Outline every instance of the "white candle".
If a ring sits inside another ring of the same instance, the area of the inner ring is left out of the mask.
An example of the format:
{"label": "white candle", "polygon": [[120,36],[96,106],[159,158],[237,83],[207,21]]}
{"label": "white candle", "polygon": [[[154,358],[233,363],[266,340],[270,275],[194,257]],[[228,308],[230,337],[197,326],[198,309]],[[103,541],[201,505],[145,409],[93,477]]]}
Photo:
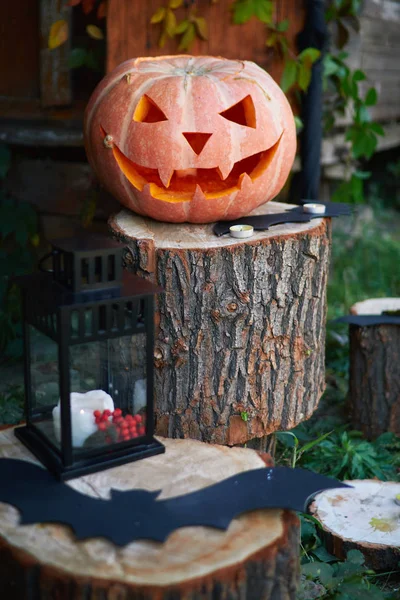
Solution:
{"label": "white candle", "polygon": [[230,227],[230,234],[232,237],[244,239],[242,238],[248,238],[252,236],[254,232],[254,228],[250,225],[241,224],[239,225],[235,225]]}
{"label": "white candle", "polygon": [[133,412],[138,413],[142,409],[146,407],[147,403],[147,396],[146,379],[141,379],[136,381],[134,387],[133,404]]}
{"label": "white candle", "polygon": [[303,212],[305,212],[311,214],[324,214],[326,210],[326,206],[324,204],[312,203],[307,203],[303,205]]}
{"label": "white candle", "polygon": [[[86,393],[78,393],[74,392],[70,394],[71,414],[72,446],[77,447],[82,447],[86,439],[98,430],[95,422],[94,411],[98,410],[102,411],[108,409],[112,412],[114,411],[114,403],[111,397],[107,393],[102,390],[93,390]],[[58,404],[53,410],[53,421],[55,436],[59,444],[61,441],[61,407],[60,400]]]}

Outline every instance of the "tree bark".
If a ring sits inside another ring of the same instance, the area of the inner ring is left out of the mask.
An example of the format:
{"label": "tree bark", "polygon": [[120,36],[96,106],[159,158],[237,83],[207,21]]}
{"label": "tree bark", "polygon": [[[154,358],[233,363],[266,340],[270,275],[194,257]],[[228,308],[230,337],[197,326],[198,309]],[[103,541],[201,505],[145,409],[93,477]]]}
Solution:
{"label": "tree bark", "polygon": [[[289,429],[311,416],[325,387],[324,355],[325,347],[326,290],[330,251],[330,220],[318,219],[306,224],[287,224],[256,233],[252,238],[238,241],[226,236],[218,238],[212,233],[212,225],[177,225],[160,223],[123,211],[110,219],[111,232],[129,247],[125,265],[134,272],[162,286],[166,292],[158,297],[157,329],[154,357],[155,370],[156,432],[169,437],[190,437],[210,442],[234,445],[284,429]],[[253,213],[283,212],[289,205],[270,202]]]}
{"label": "tree bark", "polygon": [[[355,429],[361,430],[368,439],[373,439],[386,432],[392,432],[400,436],[400,325],[388,324],[383,325],[362,326],[350,325],[350,365],[349,392],[352,414],[352,422]],[[358,303],[352,307],[351,312],[358,315],[367,314],[380,314],[387,310],[400,309],[400,299],[387,299],[368,300]]]}
{"label": "tree bark", "polygon": [[394,502],[396,495],[400,494],[400,484],[395,482],[383,482],[376,480],[352,480],[344,482],[352,485],[352,489],[329,490],[318,494],[310,508],[310,513],[319,520],[322,526],[318,531],[324,542],[326,549],[340,560],[345,560],[348,551],[356,549],[363,553],[366,566],[377,571],[385,571],[396,570],[400,559],[400,548],[399,506]]}
{"label": "tree bark", "polygon": [[[164,543],[141,541],[133,542],[124,547],[117,547],[108,540],[94,538],[78,542],[69,528],[60,524],[40,524],[19,526],[19,512],[11,506],[0,502],[0,588],[6,600],[45,600],[111,600],[200,600],[228,598],[232,600],[295,600],[299,574],[299,521],[294,513],[281,510],[260,510],[247,513],[232,521],[227,531],[201,527],[182,528],[173,532]],[[108,498],[110,488],[125,490],[136,488],[152,490],[162,489],[161,497],[165,498],[192,492],[240,472],[271,465],[271,459],[252,450],[211,445],[191,440],[164,440],[167,453],[150,458],[72,480],[67,483],[84,494]],[[38,461],[15,438],[11,428],[0,433],[0,456]],[[116,518],[134,518],[134,508],[131,515],[116,515]]]}

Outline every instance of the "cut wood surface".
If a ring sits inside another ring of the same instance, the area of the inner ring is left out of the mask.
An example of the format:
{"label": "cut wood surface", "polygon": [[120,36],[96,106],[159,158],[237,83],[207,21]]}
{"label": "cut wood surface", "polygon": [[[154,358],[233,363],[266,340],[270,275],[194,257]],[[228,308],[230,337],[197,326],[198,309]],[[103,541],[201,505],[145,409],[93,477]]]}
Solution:
{"label": "cut wood surface", "polygon": [[355,480],[344,482],[353,485],[353,489],[345,489],[325,491],[317,495],[310,508],[311,514],[319,520],[322,526],[323,538],[329,552],[343,560],[350,549],[360,550],[364,554],[367,566],[376,570],[386,570],[397,569],[400,558],[400,506],[395,501],[396,495],[400,495],[400,483],[392,482],[383,482],[376,480]]}
{"label": "cut wood surface", "polygon": [[[361,327],[350,324],[350,359],[349,394],[352,411],[352,421],[354,428],[361,430],[369,439],[374,438],[385,432],[392,432],[400,436],[400,324],[383,324]],[[379,298],[357,303],[349,310],[354,315],[379,315],[386,311],[393,311],[400,310],[400,298]]]}
{"label": "cut wood surface", "polygon": [[375,298],[373,299],[368,299],[361,302],[354,304],[350,309],[351,314],[358,315],[380,315],[387,311],[400,311],[400,298]]}
{"label": "cut wood surface", "polygon": [[[127,245],[126,266],[135,273],[159,284],[166,292],[159,296],[156,320],[155,362],[156,432],[167,437],[190,437],[210,442],[234,445],[267,435],[279,429],[289,429],[313,414],[325,386],[324,354],[325,347],[326,290],[330,252],[330,219],[316,219],[308,223],[295,223],[276,226],[267,231],[260,231],[248,240],[236,240],[228,236],[218,237],[213,234],[212,225],[166,224],[141,217],[123,210],[108,221],[113,235]],[[293,206],[270,201],[251,214],[279,213]]]}
{"label": "cut wood surface", "polygon": [[[68,526],[39,524],[19,526],[19,511],[11,506],[0,502],[0,589],[7,600],[31,598],[73,600],[89,597],[93,600],[165,599],[205,600],[209,598],[294,600],[298,576],[298,519],[292,512],[277,510],[260,510],[245,514],[232,522],[226,532],[202,527],[187,527],[174,531],[164,543],[138,541],[121,548],[104,539],[93,539],[77,542]],[[162,491],[160,498],[166,498],[198,490],[237,473],[270,465],[270,457],[248,449],[214,446],[190,440],[163,440],[167,450],[164,454],[69,481],[68,485],[85,494],[107,499],[111,488],[125,490],[136,488]],[[17,441],[12,428],[0,432],[0,457],[25,459],[37,463],[36,459]],[[116,518],[129,518],[129,515],[116,515]]]}

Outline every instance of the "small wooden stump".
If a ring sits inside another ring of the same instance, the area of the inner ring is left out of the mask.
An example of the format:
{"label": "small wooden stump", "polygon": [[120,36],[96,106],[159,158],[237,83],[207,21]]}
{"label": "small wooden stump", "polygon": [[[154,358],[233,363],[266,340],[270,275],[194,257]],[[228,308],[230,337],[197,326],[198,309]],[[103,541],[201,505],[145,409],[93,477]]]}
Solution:
{"label": "small wooden stump", "polygon": [[[325,387],[324,353],[325,349],[326,290],[330,251],[330,220],[322,219],[273,227],[268,231],[260,231],[248,240],[239,240],[226,236],[219,238],[213,234],[212,225],[168,224],[141,217],[124,210],[109,220],[112,234],[126,244],[132,253],[126,253],[126,266],[135,273],[161,285],[167,292],[159,297],[155,354],[156,432],[169,437],[190,437],[209,442],[234,445],[265,436],[279,429],[289,429],[311,416]],[[252,213],[264,214],[284,211],[290,205],[270,202]]]}
{"label": "small wooden stump", "polygon": [[[127,600],[168,599],[203,600],[228,597],[232,600],[295,600],[299,571],[298,549],[299,524],[295,513],[281,510],[260,510],[245,514],[232,522],[226,532],[204,527],[187,527],[174,531],[164,543],[138,541],[121,548],[101,538],[77,542],[70,528],[62,525],[19,525],[19,511],[11,506],[0,502],[0,587],[3,599],[14,600],[30,598],[69,600],[88,598],[92,600]],[[160,497],[165,498],[194,491],[240,472],[272,464],[270,457],[248,449],[215,446],[191,440],[172,440],[164,439],[167,453],[69,481],[68,485],[88,495],[107,498],[111,488],[122,490],[137,488],[163,491]],[[0,457],[19,458],[38,462],[16,439],[12,428],[0,432]]]}
{"label": "small wooden stump", "polygon": [[[370,439],[378,437],[381,433],[392,432],[400,436],[400,325],[392,324],[362,326],[350,325],[350,362],[349,395],[352,408],[352,419],[353,427],[362,431]],[[382,298],[368,300],[355,304],[351,309],[351,313],[358,315],[379,315],[386,311],[400,310],[400,298]]]}
{"label": "small wooden stump", "polygon": [[389,571],[393,569],[397,569],[400,558],[400,507],[395,501],[396,495],[400,495],[400,483],[390,482],[383,482],[376,480],[356,480],[344,482],[352,485],[355,489],[343,489],[336,491],[328,490],[319,494],[315,499],[310,508],[310,513],[319,520],[322,526],[322,536],[328,551],[340,559],[344,559],[348,551],[354,549],[360,550],[365,558],[365,564],[371,569]]}

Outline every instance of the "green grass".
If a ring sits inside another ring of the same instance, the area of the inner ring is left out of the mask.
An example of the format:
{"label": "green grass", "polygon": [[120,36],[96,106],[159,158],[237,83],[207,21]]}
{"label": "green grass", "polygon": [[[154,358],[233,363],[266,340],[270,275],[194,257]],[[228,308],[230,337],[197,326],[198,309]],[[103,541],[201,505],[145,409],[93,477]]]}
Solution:
{"label": "green grass", "polygon": [[[400,296],[400,215],[382,209],[374,211],[375,219],[383,219],[365,224],[355,237],[350,236],[346,231],[334,229],[332,252],[332,266],[328,290],[328,303],[329,311],[328,316],[332,318],[348,312],[349,308],[356,302],[375,297]],[[398,223],[397,231],[393,229],[393,221]]]}
{"label": "green grass", "polygon": [[[348,386],[348,366],[349,354],[347,326],[331,322],[335,318],[349,313],[350,307],[356,302],[375,297],[400,296],[400,214],[383,208],[379,204],[374,206],[372,218],[362,225],[357,217],[352,221],[335,223],[332,244],[332,265],[328,287],[328,317],[326,355],[327,379],[327,389],[316,412],[311,419],[288,433],[277,434],[278,440],[276,461],[280,463],[293,464],[342,479],[370,478],[377,477],[383,480],[400,480],[400,438],[388,432],[371,442],[364,439],[361,433],[351,429],[346,402]],[[310,600],[317,598],[322,600],[393,599],[400,597],[400,570],[378,576],[364,566],[362,555],[348,555],[347,560],[341,563],[327,553],[318,536],[318,525],[307,517],[302,517],[302,542],[301,546],[302,576],[298,600]]]}

